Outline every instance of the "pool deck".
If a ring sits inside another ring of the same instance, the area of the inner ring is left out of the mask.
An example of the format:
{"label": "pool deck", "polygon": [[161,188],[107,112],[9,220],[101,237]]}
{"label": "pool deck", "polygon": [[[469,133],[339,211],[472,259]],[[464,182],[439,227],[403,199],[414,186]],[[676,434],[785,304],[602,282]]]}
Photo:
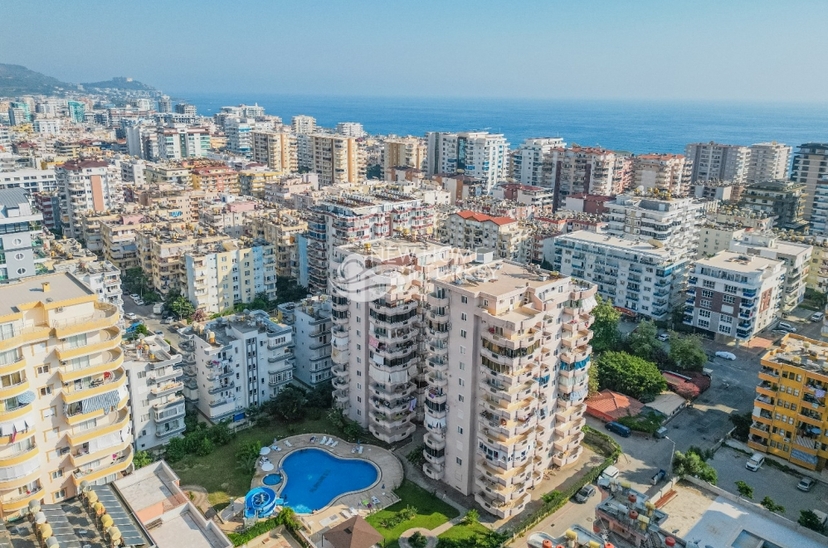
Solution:
{"label": "pool deck", "polygon": [[[317,542],[321,533],[349,518],[348,508],[354,508],[363,517],[380,508],[384,508],[398,502],[399,498],[393,492],[402,482],[404,478],[403,465],[395,455],[389,451],[376,446],[362,444],[363,454],[352,453],[356,444],[334,437],[339,443],[334,447],[319,444],[321,438],[330,436],[316,435],[316,443],[309,442],[312,436],[308,434],[302,434],[281,439],[275,442],[281,451],[272,450],[266,457],[274,466],[273,470],[266,472],[262,470],[263,458],[258,459],[254,476],[251,482],[251,488],[265,486],[263,482],[264,476],[278,472],[283,458],[294,451],[306,448],[314,448],[327,451],[333,455],[344,459],[357,458],[369,461],[376,465],[379,470],[378,481],[370,488],[354,493],[342,495],[325,508],[313,514],[298,515],[309,531],[312,541]],[[370,509],[361,503],[366,500],[370,502],[374,496],[381,502]],[[286,441],[290,442],[292,447],[287,446]]]}

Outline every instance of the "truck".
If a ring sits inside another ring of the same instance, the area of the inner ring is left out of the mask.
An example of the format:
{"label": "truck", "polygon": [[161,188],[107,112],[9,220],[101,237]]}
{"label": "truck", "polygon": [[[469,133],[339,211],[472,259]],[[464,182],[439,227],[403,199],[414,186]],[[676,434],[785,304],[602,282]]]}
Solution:
{"label": "truck", "polygon": [[164,303],[158,303],[154,305],[153,306],[153,314],[156,315],[161,315],[163,311],[164,307]]}

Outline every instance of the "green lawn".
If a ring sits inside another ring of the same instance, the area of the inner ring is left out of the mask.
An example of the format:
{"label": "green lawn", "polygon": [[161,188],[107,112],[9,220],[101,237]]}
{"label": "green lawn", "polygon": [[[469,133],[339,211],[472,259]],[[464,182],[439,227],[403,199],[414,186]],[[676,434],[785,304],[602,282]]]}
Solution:
{"label": "green lawn", "polygon": [[479,523],[476,523],[472,525],[459,524],[452,527],[447,531],[439,536],[438,539],[457,540],[462,540],[474,537],[478,535],[486,535],[490,530]]}
{"label": "green lawn", "polygon": [[307,419],[299,423],[292,424],[292,432],[288,431],[288,425],[275,423],[265,426],[258,426],[239,432],[234,440],[225,446],[216,447],[210,455],[203,457],[191,455],[171,465],[181,479],[181,485],[199,484],[208,491],[209,502],[213,505],[226,506],[229,501],[246,494],[249,490],[253,474],[249,471],[240,469],[236,464],[235,454],[238,446],[251,441],[259,441],[263,446],[270,445],[276,436],[280,439],[292,435],[306,433],[316,433],[342,435],[324,416],[316,420]]}
{"label": "green lawn", "polygon": [[[455,508],[408,480],[404,480],[403,484],[394,492],[402,499],[397,503],[385,509],[379,511],[367,517],[366,520],[381,533],[386,541],[387,548],[394,548],[398,546],[397,540],[404,531],[413,528],[433,529],[458,516],[459,512]],[[392,516],[398,511],[410,505],[417,509],[417,515],[414,519],[405,521],[390,529],[385,528],[380,525],[383,520]]]}

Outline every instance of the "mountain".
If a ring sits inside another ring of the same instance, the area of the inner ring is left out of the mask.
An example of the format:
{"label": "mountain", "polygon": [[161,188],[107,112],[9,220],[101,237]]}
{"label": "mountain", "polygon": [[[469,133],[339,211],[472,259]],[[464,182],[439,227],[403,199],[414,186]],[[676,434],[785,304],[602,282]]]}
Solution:
{"label": "mountain", "polygon": [[20,65],[6,64],[0,63],[0,97],[5,96],[12,96],[30,94],[51,94],[67,89],[77,89],[76,85],[67,83],[60,81],[55,78],[33,71]]}
{"label": "mountain", "polygon": [[148,85],[126,77],[115,77],[106,81],[87,83],[80,84],[87,90],[94,89],[115,89],[133,91],[157,91],[156,89]]}

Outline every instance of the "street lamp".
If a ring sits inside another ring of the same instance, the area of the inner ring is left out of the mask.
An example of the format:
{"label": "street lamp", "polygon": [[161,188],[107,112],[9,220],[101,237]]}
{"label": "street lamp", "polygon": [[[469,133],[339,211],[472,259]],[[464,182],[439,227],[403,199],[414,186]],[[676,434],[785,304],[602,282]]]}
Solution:
{"label": "street lamp", "polygon": [[672,468],[674,457],[674,456],[676,449],[676,442],[667,436],[664,438],[672,443],[672,447],[669,466],[668,469],[668,473],[672,474]]}

